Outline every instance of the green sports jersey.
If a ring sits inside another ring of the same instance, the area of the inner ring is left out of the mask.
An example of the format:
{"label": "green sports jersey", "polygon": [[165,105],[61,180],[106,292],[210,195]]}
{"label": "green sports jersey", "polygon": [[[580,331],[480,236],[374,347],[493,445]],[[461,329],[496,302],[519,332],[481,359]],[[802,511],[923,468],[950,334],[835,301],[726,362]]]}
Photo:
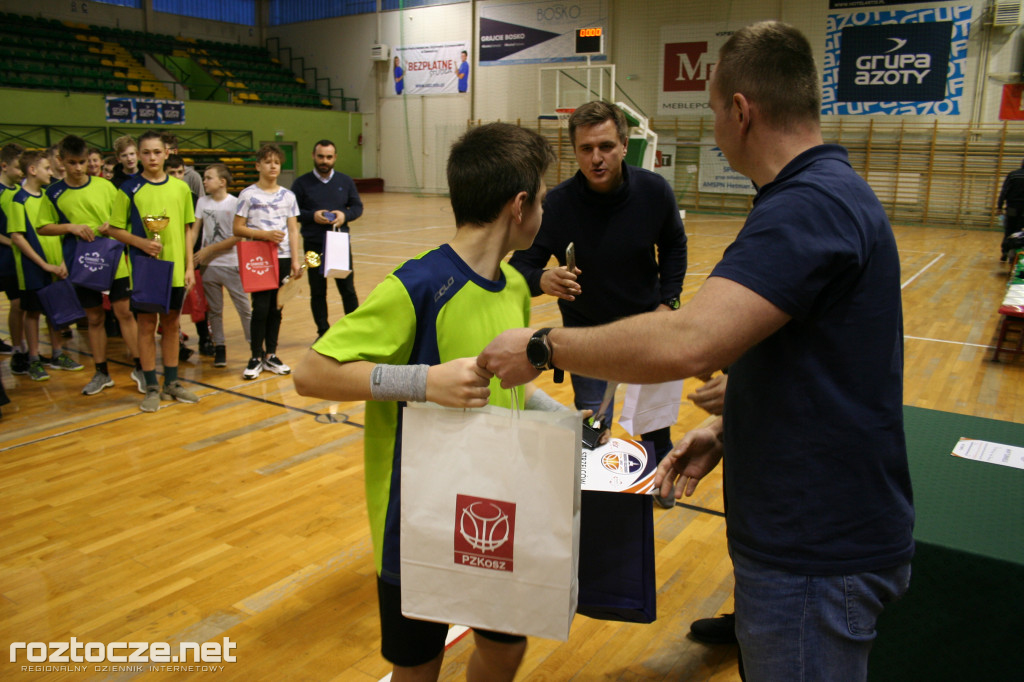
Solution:
{"label": "green sports jersey", "polygon": [[[22,188],[11,199],[7,212],[7,230],[9,235],[22,233],[32,249],[51,265],[59,265],[64,261],[60,237],[40,235],[35,231],[39,223],[39,214],[42,206],[43,194],[35,195]],[[26,257],[15,246],[14,254],[19,286],[22,290],[36,290],[52,282],[52,275],[42,270]]]}
{"label": "green sports jersey", "polygon": [[[16,186],[7,186],[0,183],[0,235],[8,236],[6,225],[7,221],[6,212],[11,200],[20,188]],[[16,272],[12,247],[6,244],[0,244],[0,275],[5,277],[16,276]]]}
{"label": "green sports jersey", "polygon": [[[101,177],[89,177],[85,185],[78,187],[71,187],[63,180],[52,184],[46,189],[39,215],[40,224],[60,223],[85,224],[91,228],[95,236],[102,236],[99,231],[100,226],[110,221],[114,204],[118,194],[117,190],[111,182]],[[65,256],[65,261],[71,268],[71,260],[77,239],[74,235],[66,235],[62,237]],[[122,257],[115,274],[115,278],[129,277],[129,271],[126,253]]]}
{"label": "green sports jersey", "polygon": [[[386,278],[356,310],[342,318],[312,348],[319,353],[342,362],[359,361],[397,365],[416,364],[434,365],[464,357],[476,357],[499,332],[529,325],[530,297],[525,279],[513,268],[501,262],[501,277],[495,282],[479,276],[446,244],[405,263]],[[364,440],[366,493],[377,572],[386,580],[397,584],[399,569],[399,502],[401,403],[367,401]],[[511,391],[500,388],[500,380],[493,378],[490,387],[490,404],[511,407]],[[520,391],[519,408],[524,407]]]}
{"label": "green sports jersey", "polygon": [[172,286],[183,287],[187,254],[186,228],[195,221],[191,192],[186,183],[174,177],[168,176],[160,183],[151,182],[140,174],[129,177],[121,186],[116,198],[110,220],[112,226],[128,230],[137,236],[151,240],[153,233],[146,230],[142,218],[147,215],[159,216],[164,214],[170,218],[169,225],[159,234],[164,247],[157,258],[174,263]]}

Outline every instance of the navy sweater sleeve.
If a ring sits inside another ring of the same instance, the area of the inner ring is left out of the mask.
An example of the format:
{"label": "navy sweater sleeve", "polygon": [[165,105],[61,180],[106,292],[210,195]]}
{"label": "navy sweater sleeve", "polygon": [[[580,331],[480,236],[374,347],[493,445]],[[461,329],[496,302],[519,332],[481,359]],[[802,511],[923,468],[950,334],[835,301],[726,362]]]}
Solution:
{"label": "navy sweater sleeve", "polygon": [[666,211],[657,243],[660,284],[661,302],[679,297],[687,267],[687,239],[676,201],[670,186],[665,181],[663,200],[659,203]]}

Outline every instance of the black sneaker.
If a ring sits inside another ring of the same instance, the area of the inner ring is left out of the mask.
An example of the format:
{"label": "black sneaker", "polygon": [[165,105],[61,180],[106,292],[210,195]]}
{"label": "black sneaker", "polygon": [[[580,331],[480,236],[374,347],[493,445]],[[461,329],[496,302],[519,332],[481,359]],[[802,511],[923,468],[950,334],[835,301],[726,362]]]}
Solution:
{"label": "black sneaker", "polygon": [[10,364],[12,374],[21,375],[27,375],[29,372],[29,357],[27,353],[14,352]]}
{"label": "black sneaker", "polygon": [[707,618],[694,621],[691,625],[690,632],[693,638],[701,642],[711,644],[735,644],[737,640],[735,632],[735,613],[729,613],[713,618]]}
{"label": "black sneaker", "polygon": [[263,368],[280,375],[286,375],[291,372],[291,368],[280,360],[275,354],[268,354],[263,361]]}
{"label": "black sneaker", "polygon": [[213,363],[214,367],[224,367],[227,365],[226,360],[226,347],[223,345],[217,345],[214,349],[214,361]]}
{"label": "black sneaker", "polygon": [[248,380],[257,379],[263,370],[263,362],[261,358],[251,358],[247,365],[246,369],[243,372],[243,378]]}
{"label": "black sneaker", "polygon": [[207,340],[199,343],[199,351],[202,356],[213,357],[215,356],[215,347],[211,340]]}
{"label": "black sneaker", "polygon": [[1,340],[0,341],[0,354],[4,354],[8,355],[13,353],[14,349],[11,345]]}

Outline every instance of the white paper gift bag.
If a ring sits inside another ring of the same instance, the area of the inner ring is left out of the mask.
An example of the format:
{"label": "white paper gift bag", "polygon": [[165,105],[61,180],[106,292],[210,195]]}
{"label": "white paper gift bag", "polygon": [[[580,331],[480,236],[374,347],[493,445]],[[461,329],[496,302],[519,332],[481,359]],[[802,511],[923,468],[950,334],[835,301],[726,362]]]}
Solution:
{"label": "white paper gift bag", "polygon": [[628,384],[623,405],[618,423],[629,433],[634,435],[648,433],[655,430],[674,425],[678,420],[684,381],[679,380],[656,384]]}
{"label": "white paper gift bag", "polygon": [[411,618],[464,625],[502,632],[566,640],[577,607],[580,493],[581,420],[575,411],[547,412],[510,410],[491,406],[472,410],[458,410],[423,404],[406,406],[403,414],[401,480],[401,589],[403,614]]}
{"label": "white paper gift bag", "polygon": [[350,243],[350,236],[349,232],[329,231],[325,233],[325,246],[323,270],[325,278],[344,278],[351,274],[352,270]]}

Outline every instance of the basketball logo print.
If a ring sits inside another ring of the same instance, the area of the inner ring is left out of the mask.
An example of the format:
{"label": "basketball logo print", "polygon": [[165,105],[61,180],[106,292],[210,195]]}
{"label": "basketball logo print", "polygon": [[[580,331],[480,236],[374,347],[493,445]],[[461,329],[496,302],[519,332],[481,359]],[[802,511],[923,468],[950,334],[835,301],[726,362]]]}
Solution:
{"label": "basketball logo print", "polygon": [[641,460],[636,454],[619,451],[613,451],[603,455],[601,461],[603,467],[607,470],[613,473],[628,475],[635,473],[643,469],[646,465],[646,461]]}
{"label": "basketball logo print", "polygon": [[455,528],[455,564],[495,570],[512,571],[515,521],[515,504],[507,502],[458,494],[456,499]]}

